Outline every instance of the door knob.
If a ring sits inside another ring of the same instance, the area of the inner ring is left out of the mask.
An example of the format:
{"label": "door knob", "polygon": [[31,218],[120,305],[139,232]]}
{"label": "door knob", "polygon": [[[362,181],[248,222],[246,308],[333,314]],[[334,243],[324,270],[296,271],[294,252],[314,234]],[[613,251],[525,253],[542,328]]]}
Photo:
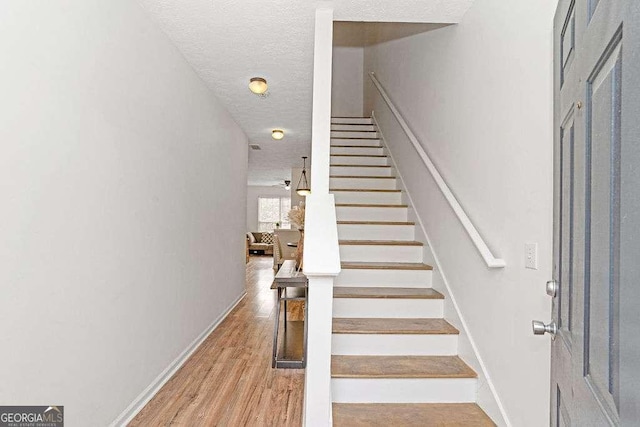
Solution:
{"label": "door knob", "polygon": [[546,293],[552,298],[556,296],[557,290],[557,283],[555,280],[551,280],[546,282]]}
{"label": "door knob", "polygon": [[553,321],[546,325],[542,321],[533,320],[532,323],[533,335],[543,335],[548,332],[554,339],[557,332],[557,324]]}

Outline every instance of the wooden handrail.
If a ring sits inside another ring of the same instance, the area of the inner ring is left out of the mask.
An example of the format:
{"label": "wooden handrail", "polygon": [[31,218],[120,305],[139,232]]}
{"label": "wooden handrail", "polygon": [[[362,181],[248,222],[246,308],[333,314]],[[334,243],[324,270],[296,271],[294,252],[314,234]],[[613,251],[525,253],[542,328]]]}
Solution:
{"label": "wooden handrail", "polygon": [[502,259],[494,257],[491,251],[446,183],[430,158],[422,147],[413,133],[389,97],[381,84],[372,71],[369,74],[375,86],[407,136],[421,159],[432,176],[438,187],[461,223],[482,257],[489,268],[502,268],[506,266],[506,262]]}

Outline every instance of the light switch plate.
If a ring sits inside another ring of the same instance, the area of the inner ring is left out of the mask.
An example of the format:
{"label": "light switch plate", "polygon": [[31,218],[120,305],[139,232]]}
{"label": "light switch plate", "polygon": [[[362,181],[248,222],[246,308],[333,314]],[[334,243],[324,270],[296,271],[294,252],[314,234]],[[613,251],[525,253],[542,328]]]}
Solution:
{"label": "light switch plate", "polygon": [[525,268],[538,270],[538,264],[537,243],[525,243]]}

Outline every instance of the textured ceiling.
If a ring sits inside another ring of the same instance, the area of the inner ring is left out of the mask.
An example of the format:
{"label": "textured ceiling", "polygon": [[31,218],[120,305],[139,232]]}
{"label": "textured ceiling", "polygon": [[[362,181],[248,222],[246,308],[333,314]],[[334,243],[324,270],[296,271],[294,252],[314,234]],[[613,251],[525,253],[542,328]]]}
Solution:
{"label": "textured ceiling", "polygon": [[[337,0],[333,2],[317,2],[302,0],[184,0],[139,0],[155,20],[180,50],[196,71],[223,103],[247,135],[251,144],[259,144],[262,149],[258,151],[249,150],[249,185],[271,185],[290,178],[291,167],[300,167],[301,156],[310,154],[314,20],[315,9],[320,4],[334,7],[334,19],[342,21],[416,22],[453,23],[458,22],[474,0]],[[264,98],[252,94],[247,87],[249,79],[255,76],[267,78],[269,86],[268,96]],[[273,128],[285,129],[285,138],[278,142],[269,136]]]}

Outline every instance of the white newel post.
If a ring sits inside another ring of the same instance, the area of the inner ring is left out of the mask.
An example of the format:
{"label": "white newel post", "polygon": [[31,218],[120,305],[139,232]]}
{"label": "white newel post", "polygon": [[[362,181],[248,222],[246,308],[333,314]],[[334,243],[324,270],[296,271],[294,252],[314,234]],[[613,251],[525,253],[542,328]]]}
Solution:
{"label": "white newel post", "polygon": [[331,349],[333,286],[334,278],[340,273],[340,262],[334,196],[329,193],[332,51],[333,9],[320,8],[316,10],[314,56],[313,106],[312,126],[311,193],[306,199],[304,255],[304,272],[309,281],[307,324],[308,337],[304,395],[304,426],[309,427],[324,427],[332,425],[331,398]]}
{"label": "white newel post", "polygon": [[340,273],[340,262],[334,198],[332,194],[312,194],[307,196],[306,207],[304,253],[304,272],[309,281],[307,321],[308,334],[304,397],[304,426],[309,427],[325,427],[331,425],[331,347],[333,287],[334,278]]}
{"label": "white newel post", "polygon": [[331,95],[332,61],[333,9],[317,9],[315,23],[314,58],[313,103],[312,122],[311,179],[312,193],[319,194],[327,194],[329,189],[330,138],[331,118]]}

